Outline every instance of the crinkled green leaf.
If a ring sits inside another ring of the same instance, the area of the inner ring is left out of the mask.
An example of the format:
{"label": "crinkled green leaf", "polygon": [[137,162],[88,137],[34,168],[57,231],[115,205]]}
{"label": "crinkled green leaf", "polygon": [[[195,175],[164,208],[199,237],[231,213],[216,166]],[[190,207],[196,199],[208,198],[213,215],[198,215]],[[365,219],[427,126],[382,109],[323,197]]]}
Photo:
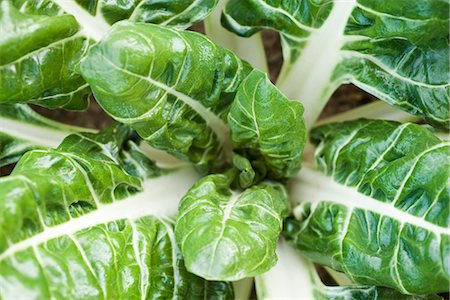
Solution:
{"label": "crinkled green leaf", "polygon": [[15,162],[26,152],[33,149],[52,147],[57,147],[66,136],[74,132],[89,131],[89,129],[66,125],[46,118],[40,115],[24,104],[2,104],[0,107],[0,167]]}
{"label": "crinkled green leaf", "polygon": [[89,88],[81,76],[75,72],[76,65],[86,52],[90,44],[84,36],[80,34],[80,29],[75,17],[68,15],[58,15],[54,16],[34,15],[22,13],[8,1],[1,1],[0,7],[0,103],[33,103],[52,108],[59,107],[74,110],[81,110],[87,107],[88,101]]}
{"label": "crinkled green leaf", "polygon": [[115,24],[105,39],[91,49],[88,55],[81,65],[81,73],[90,84],[98,103],[116,120],[130,125],[151,145],[175,155],[180,158],[189,160],[199,165],[210,167],[224,162],[219,139],[223,141],[227,139],[228,131],[224,122],[240,83],[252,68],[223,47],[217,46],[202,35],[194,32],[183,32],[149,24],[134,24],[127,22]]}
{"label": "crinkled green leaf", "polygon": [[253,70],[245,79],[240,86],[235,99],[231,107],[228,117],[232,140],[235,151],[248,158],[252,164],[267,166],[267,177],[275,179],[281,179],[293,177],[299,170],[306,137],[306,131],[302,116],[303,108],[301,104],[288,99],[274,86],[270,82],[265,74],[257,70]]}
{"label": "crinkled green leaf", "polygon": [[204,36],[197,33],[179,31],[149,24],[135,24],[125,21],[115,25],[103,41],[92,48],[81,64],[81,72],[90,85],[98,102],[116,120],[130,125],[152,146],[166,151],[182,159],[192,161],[199,166],[218,171],[227,161],[223,154],[228,155],[229,133],[236,152],[250,161],[255,171],[268,170],[257,176],[278,179],[290,178],[299,170],[305,135],[301,104],[289,101],[273,86],[262,72],[252,69],[249,65],[221,46],[216,45]]}
{"label": "crinkled green leaf", "polygon": [[14,5],[24,11],[35,14],[39,14],[54,15],[63,10],[70,14],[74,12],[76,8],[82,9],[86,13],[110,25],[121,20],[128,19],[132,21],[159,24],[179,28],[186,28],[197,22],[201,21],[208,16],[217,3],[217,0],[164,0],[160,1],[148,0],[130,0],[126,1],[120,0],[92,0],[88,1],[82,0],[42,0],[38,1],[32,0],[13,0]]}
{"label": "crinkled green leaf", "polygon": [[286,235],[296,247],[312,260],[346,273],[353,281],[363,284],[392,287],[406,294],[425,294],[449,291],[450,271],[448,262],[450,258],[450,235],[449,231],[450,219],[449,200],[450,190],[450,143],[441,141],[425,128],[409,123],[403,124],[387,121],[358,120],[341,123],[324,125],[312,130],[311,134],[313,143],[317,144],[316,159],[318,166],[326,175],[307,168],[301,171],[292,187],[293,197],[302,203],[295,209],[296,220],[287,221]]}
{"label": "crinkled green leaf", "polygon": [[230,0],[224,12],[223,21],[227,28],[241,35],[247,36],[266,28],[279,31],[281,35],[285,63],[279,82],[280,89],[290,97],[304,101],[309,123],[313,122],[318,116],[329,97],[338,86],[344,83],[352,83],[386,102],[410,113],[424,118],[433,125],[448,128],[450,123],[449,98],[449,2],[445,0],[428,1],[412,0],[382,1],[378,0],[320,1],[304,0],[278,1],[256,0]]}
{"label": "crinkled green leaf", "polygon": [[[331,300],[418,300],[436,300],[443,299],[435,294],[419,296],[415,295],[404,295],[395,290],[383,287],[355,285],[350,282],[345,284],[337,282],[338,285],[329,286],[324,284],[319,276],[319,272],[315,267],[313,263],[300,255],[283,240],[281,239],[278,244],[277,248],[278,262],[272,269],[256,278],[255,280],[258,299],[298,299]],[[323,276],[325,271],[321,270]]]}
{"label": "crinkled green leaf", "polygon": [[226,175],[210,175],[201,179],[189,190],[180,203],[175,229],[176,238],[185,259],[187,270],[209,280],[236,280],[261,274],[271,268],[275,263],[277,259],[275,252],[276,243],[281,230],[284,217],[289,213],[290,205],[286,192],[283,186],[277,183],[265,182],[247,189],[241,193],[232,191],[230,187],[233,177]]}
{"label": "crinkled green leaf", "polygon": [[27,0],[3,1],[0,5],[0,103],[32,103],[50,108],[60,107],[71,110],[83,110],[89,105],[88,96],[90,92],[88,85],[77,72],[78,64],[93,42],[99,40],[112,24],[120,20],[129,19],[134,21],[155,23],[181,28],[185,28],[205,18],[217,4],[217,0],[183,1],[152,1],[148,0],[116,1],[99,0],[95,1],[55,0],[31,1]]}
{"label": "crinkled green leaf", "polygon": [[[70,136],[55,150],[36,150],[28,152],[20,161],[10,176],[0,178],[0,298],[5,299],[140,299],[144,298],[179,299],[232,299],[232,290],[229,284],[221,282],[209,282],[187,272],[175,242],[170,215],[175,213],[178,200],[195,179],[196,175],[191,168],[168,172],[158,169],[149,159],[145,159],[129,139],[134,135],[128,127],[116,125],[100,134],[75,134]],[[173,188],[167,188],[173,182],[178,183]]]}
{"label": "crinkled green leaf", "polygon": [[195,23],[202,21],[205,17],[209,15],[212,10],[217,4],[218,0],[165,0],[161,1],[147,0],[132,0],[128,1],[116,0],[104,0],[88,1],[78,0],[79,5],[85,8],[92,15],[102,15],[107,23],[112,24],[118,21],[126,19],[136,22],[142,22],[158,24],[183,29],[188,27]]}

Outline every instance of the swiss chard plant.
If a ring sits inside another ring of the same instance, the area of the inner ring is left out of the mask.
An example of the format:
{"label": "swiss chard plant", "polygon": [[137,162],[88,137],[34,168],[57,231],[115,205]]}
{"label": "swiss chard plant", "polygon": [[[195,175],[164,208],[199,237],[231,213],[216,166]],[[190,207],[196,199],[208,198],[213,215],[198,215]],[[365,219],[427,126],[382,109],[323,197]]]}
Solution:
{"label": "swiss chard plant", "polygon": [[[0,167],[15,164],[11,174],[0,178],[0,299],[249,299],[254,282],[258,299],[440,299],[450,286],[450,144],[444,130],[449,129],[449,1],[301,0],[284,1],[242,0],[151,1],[1,0],[0,5]],[[46,118],[35,112],[29,105],[84,111],[94,99],[114,121],[112,127],[99,131],[66,125]],[[344,83],[352,83],[384,101],[324,120],[316,120],[334,90]],[[280,33],[284,64],[275,85],[269,80],[260,31],[268,28]],[[206,35],[184,29],[204,19]],[[321,277],[327,273],[338,286],[327,285]]]}

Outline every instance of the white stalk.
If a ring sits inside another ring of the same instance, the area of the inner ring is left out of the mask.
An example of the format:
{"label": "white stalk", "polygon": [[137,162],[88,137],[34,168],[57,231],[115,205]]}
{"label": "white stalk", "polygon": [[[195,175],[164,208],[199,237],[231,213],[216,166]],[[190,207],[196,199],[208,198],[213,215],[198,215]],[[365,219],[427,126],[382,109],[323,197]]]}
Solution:
{"label": "white stalk", "polygon": [[170,168],[168,169],[174,168],[185,167],[191,165],[189,162],[183,161],[182,161],[162,150],[157,149],[151,146],[147,143],[146,142],[142,142],[139,146],[140,150],[145,154],[151,159],[155,161],[158,167],[163,168]]}
{"label": "white stalk", "polygon": [[326,103],[333,89],[330,85],[330,79],[335,68],[342,58],[340,51],[345,42],[344,29],[351,13],[356,4],[356,0],[333,1],[335,2],[329,17],[319,29],[311,32],[306,45],[297,61],[292,65],[286,64],[283,68],[278,81],[277,85],[289,98],[298,100],[302,102],[305,108],[305,121],[308,128],[316,121]]}
{"label": "white stalk", "polygon": [[435,134],[435,135],[441,139],[445,141],[450,141],[450,133],[448,132],[437,131],[433,133]]}
{"label": "white stalk", "polygon": [[12,245],[4,252],[0,256],[0,261],[9,257],[16,253],[31,247],[35,247],[52,239],[67,235],[71,235],[81,230],[102,224],[123,219],[135,220],[141,217],[153,215],[156,216],[169,217],[176,214],[179,200],[183,197],[187,190],[195,183],[199,176],[191,167],[178,170],[157,178],[146,179],[143,184],[143,191],[122,200],[118,200],[109,204],[100,205],[97,210],[91,212],[62,224],[47,228],[43,231],[29,238]]}
{"label": "white stalk", "polygon": [[207,36],[216,43],[232,51],[241,58],[249,62],[254,67],[259,69],[264,72],[268,72],[268,69],[262,40],[260,34],[256,34],[248,38],[244,38],[231,33],[224,28],[222,26],[220,22],[221,14],[228,0],[220,0],[218,4],[209,17],[206,18],[204,22]]}
{"label": "white stalk", "polygon": [[409,114],[394,107],[382,101],[377,101],[354,109],[335,115],[331,117],[320,120],[314,125],[317,126],[329,123],[338,122],[363,118],[372,119],[389,120],[401,122],[403,123],[408,122],[416,122],[422,119],[420,117]]}
{"label": "white stalk", "polygon": [[[0,132],[22,140],[28,141],[36,145],[53,148],[56,148],[63,140],[69,134],[76,132],[95,132],[91,129],[78,127],[74,127],[59,123],[39,116],[43,121],[51,126],[54,124],[55,128],[37,125],[37,124],[26,123],[22,121],[15,120],[4,117],[0,117]],[[37,114],[32,117],[36,118]]]}
{"label": "white stalk", "polygon": [[73,15],[76,19],[80,25],[84,34],[95,41],[99,41],[105,34],[109,30],[110,26],[103,17],[100,12],[100,8],[101,4],[99,2],[96,14],[96,16],[93,16],[82,7],[74,1],[62,0],[53,0],[58,6],[68,14]]}
{"label": "white stalk", "polygon": [[[258,299],[314,299],[313,291],[316,283],[314,279],[316,279],[314,266],[311,262],[301,256],[283,240],[279,240],[277,247],[277,252],[278,260],[275,266],[267,272],[255,278],[255,280]],[[318,283],[321,284],[320,279]]]}
{"label": "white stalk", "polygon": [[[438,236],[442,234],[446,235],[450,233],[450,229],[430,222],[421,217],[410,214],[396,207],[389,202],[382,202],[358,192],[355,188],[345,186],[336,182],[331,178],[305,164],[300,172],[291,182],[289,188],[294,207],[301,202],[311,202],[314,206],[323,201],[330,201],[345,206],[349,212],[355,209],[360,209],[373,212],[382,216],[391,218],[402,224],[411,224],[427,230]],[[436,146],[436,148],[445,146],[443,143]],[[294,215],[298,214],[298,210],[294,209]]]}

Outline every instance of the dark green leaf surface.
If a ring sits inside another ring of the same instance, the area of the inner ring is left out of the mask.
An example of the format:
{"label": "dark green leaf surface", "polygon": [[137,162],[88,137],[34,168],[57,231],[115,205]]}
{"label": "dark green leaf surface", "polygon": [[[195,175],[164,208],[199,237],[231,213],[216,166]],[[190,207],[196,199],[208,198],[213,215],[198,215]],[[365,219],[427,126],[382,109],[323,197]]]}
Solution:
{"label": "dark green leaf surface", "polygon": [[289,213],[290,205],[285,189],[281,184],[265,182],[247,189],[241,193],[233,192],[230,187],[233,177],[225,175],[210,175],[203,178],[192,187],[181,201],[175,228],[175,235],[186,262],[186,266],[189,271],[202,277],[213,280],[236,280],[261,274],[271,268],[276,262],[277,258],[275,253],[276,243],[281,230],[284,217]]}
{"label": "dark green leaf surface", "polygon": [[443,299],[435,294],[417,296],[419,295],[405,295],[395,290],[378,286],[369,286],[354,284],[348,280],[343,280],[338,276],[329,274],[336,281],[337,285],[325,285],[319,275],[323,278],[326,274],[324,269],[317,269],[312,262],[298,253],[292,248],[282,239],[280,239],[277,246],[278,262],[271,270],[255,278],[256,293],[259,299],[292,299],[325,300],[420,300],[418,299],[436,300]]}
{"label": "dark green leaf surface", "polygon": [[299,250],[313,260],[344,272],[354,281],[362,284],[388,286],[407,294],[426,294],[448,291],[450,275],[448,262],[450,258],[449,244],[450,240],[449,228],[450,222],[449,209],[450,143],[441,141],[426,129],[414,124],[402,124],[386,121],[359,120],[321,126],[311,131],[312,141],[317,144],[316,159],[318,166],[328,176],[306,169],[299,174],[298,188],[294,188],[294,198],[303,202],[295,210],[296,220],[287,221],[286,235]]}
{"label": "dark green leaf surface", "polygon": [[[168,182],[163,179],[169,175],[171,183],[178,178],[178,185],[185,187],[182,178],[193,173],[173,171],[168,174],[155,167],[151,161],[142,157],[131,141],[126,142],[132,133],[125,125],[115,126],[100,134],[77,134],[68,136],[57,150],[36,150],[28,152],[20,161],[10,176],[0,178],[0,298],[5,299],[169,299],[232,299],[232,290],[230,284],[219,282],[208,282],[187,272],[175,242],[171,220],[166,217],[170,210],[167,205],[177,193],[166,192],[172,196],[163,196],[159,190]],[[143,177],[152,177],[143,184],[148,190],[133,196],[142,186]],[[165,206],[150,197],[160,194]],[[145,194],[156,189],[156,194]],[[157,214],[146,214],[151,211]]]}
{"label": "dark green leaf surface", "polygon": [[306,132],[303,120],[303,106],[298,102],[290,101],[274,86],[270,82],[265,74],[257,70],[253,70],[245,79],[240,86],[229,113],[228,118],[234,148],[243,156],[249,158],[254,166],[262,165],[267,168],[267,177],[278,180],[292,177],[297,173],[300,167],[303,150],[306,138]]}
{"label": "dark green leaf surface", "polygon": [[317,1],[306,0],[298,1],[287,1],[231,0],[229,0],[223,13],[222,20],[223,25],[228,29],[242,36],[249,36],[262,30],[267,29],[273,29],[280,32],[283,43],[283,49],[289,53],[284,53],[290,61],[287,62],[293,64],[299,56],[309,37],[312,29],[320,28],[324,23],[328,17],[333,6],[333,1],[325,1],[321,0]]}
{"label": "dark green leaf surface", "polygon": [[[223,21],[227,28],[245,37],[266,28],[277,30],[281,33],[285,65],[285,75],[291,73],[286,86],[279,86],[288,96],[293,97],[287,90],[302,89],[309,92],[299,94],[313,97],[313,100],[305,99],[299,100],[322,102],[315,105],[324,105],[333,91],[342,83],[352,83],[386,102],[410,113],[424,118],[433,125],[448,128],[450,119],[449,88],[450,77],[449,60],[449,2],[445,0],[426,1],[418,0],[382,0],[317,1],[307,0],[276,1],[258,0],[230,0],[224,12]],[[307,86],[302,86],[302,81],[308,81]],[[320,66],[322,60],[326,65]]]}
{"label": "dark green leaf surface", "polygon": [[[104,203],[108,203],[125,196],[131,191],[136,191],[140,188],[141,180],[126,173],[118,163],[120,149],[124,140],[131,131],[123,125],[119,128],[115,127],[101,135],[88,134],[82,135],[75,134],[67,137],[57,149],[41,150],[30,151],[25,154],[14,169],[11,175],[1,178],[1,194],[2,217],[0,221],[0,228],[2,232],[0,243],[0,251],[7,249],[9,244],[20,241],[43,230],[48,226],[52,226],[68,220],[72,217],[70,210],[71,205],[80,206],[80,209],[88,211]],[[111,139],[110,143],[102,143],[105,138]]]}
{"label": "dark green leaf surface", "polygon": [[80,28],[75,18],[68,15],[45,16],[22,13],[8,1],[1,1],[0,6],[0,103],[32,103],[51,108],[60,107],[73,110],[81,110],[87,108],[89,88],[81,76],[75,70],[77,64],[88,49],[89,43],[79,32]]}
{"label": "dark green leaf surface", "polygon": [[77,0],[71,2],[76,2],[93,16],[102,16],[108,24],[112,24],[118,21],[128,19],[135,22],[141,22],[157,24],[184,29],[202,20],[209,15],[212,10],[217,4],[218,0],[164,0],[160,1],[148,0],[131,0],[127,1],[119,0],[97,0],[91,1]]}
{"label": "dark green leaf surface", "polygon": [[[43,15],[55,15],[64,10],[70,15],[75,8],[80,8],[86,13],[110,25],[119,21],[127,19],[132,21],[159,24],[172,27],[181,28],[187,28],[193,24],[199,22],[209,15],[219,1],[215,0],[164,0],[160,1],[148,0],[92,0],[88,1],[84,0],[42,0],[38,1],[32,0],[12,0],[15,6],[28,13]],[[61,4],[62,8],[57,5]]]}
{"label": "dark green leaf surface", "polygon": [[248,159],[259,178],[283,179],[291,177],[298,171],[305,140],[305,130],[302,105],[287,99],[266,77],[262,72],[255,70],[228,50],[216,45],[204,36],[197,33],[181,31],[149,24],[135,24],[125,21],[115,24],[104,40],[92,48],[81,64],[81,72],[90,85],[98,102],[116,120],[130,125],[153,147],[164,150],[183,160],[188,160],[204,168],[219,171],[227,161],[223,154],[228,155],[229,133],[236,153]]}
{"label": "dark green leaf surface", "polygon": [[232,156],[233,162],[233,166],[239,171],[238,178],[239,186],[244,189],[250,187],[261,180],[265,177],[266,170],[264,166],[261,171],[261,169],[256,172],[248,159],[238,154],[233,152]]}
{"label": "dark green leaf surface", "polygon": [[23,0],[2,0],[0,4],[0,103],[31,103],[50,108],[63,108],[71,110],[84,110],[88,105],[89,86],[77,72],[78,64],[92,43],[101,38],[113,23],[126,19],[141,22],[155,23],[180,28],[186,28],[206,17],[217,4],[217,0],[183,1],[157,1],[143,0],[121,1],[48,0],[37,1]]}
{"label": "dark green leaf surface", "polygon": [[224,122],[239,85],[251,68],[248,64],[242,61],[229,51],[211,42],[204,36],[197,33],[180,31],[148,24],[134,24],[127,22],[122,22],[115,25],[105,39],[91,49],[88,55],[81,65],[81,73],[90,84],[98,103],[116,120],[130,125],[150,144],[158,149],[162,149],[183,159],[187,159],[201,166],[211,166],[224,163],[223,155],[219,139],[226,140],[228,133]]}

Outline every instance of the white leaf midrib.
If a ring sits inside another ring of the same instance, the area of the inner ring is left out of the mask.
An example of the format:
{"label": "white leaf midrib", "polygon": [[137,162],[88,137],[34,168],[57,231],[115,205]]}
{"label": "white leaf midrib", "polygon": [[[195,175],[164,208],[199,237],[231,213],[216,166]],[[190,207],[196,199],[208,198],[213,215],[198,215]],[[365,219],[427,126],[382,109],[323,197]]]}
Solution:
{"label": "white leaf midrib", "polygon": [[433,84],[422,82],[406,77],[402,75],[396,70],[392,69],[379,59],[374,56],[361,53],[357,51],[353,50],[341,50],[342,56],[344,59],[357,58],[364,59],[371,62],[377,66],[383,71],[391,76],[409,84],[426,88],[433,89],[442,89],[450,86],[450,83],[445,83]]}
{"label": "white leaf midrib", "polygon": [[195,182],[199,177],[192,167],[187,167],[157,178],[147,179],[143,184],[143,192],[135,194],[126,199],[103,205],[98,209],[77,218],[70,219],[68,222],[47,228],[43,231],[29,238],[12,245],[4,252],[0,254],[0,261],[5,259],[23,250],[43,244],[52,239],[67,235],[74,234],[78,231],[98,225],[114,221],[125,219],[135,220],[142,217],[154,215],[157,216],[168,216],[176,214],[178,202],[186,192]]}
{"label": "white leaf midrib", "polygon": [[[203,118],[213,131],[223,146],[229,143],[228,138],[228,128],[224,121],[217,116],[210,110],[202,105],[200,101],[192,98],[189,96],[178,91],[173,87],[169,86],[162,82],[158,81],[154,79],[149,76],[148,77],[140,75],[118,66],[107,57],[103,56],[106,62],[114,68],[131,76],[136,77],[147,82],[164,91],[176,97],[182,101],[199,114]],[[140,118],[120,118],[114,117],[122,122],[127,122],[128,124],[131,120],[135,121]],[[141,116],[142,119],[145,116]]]}
{"label": "white leaf midrib", "polygon": [[347,1],[335,1],[328,17],[319,29],[311,32],[305,47],[304,47],[300,56],[293,65],[285,64],[283,67],[277,84],[288,98],[299,100],[303,103],[305,110],[305,120],[307,125],[311,125],[316,120],[325,104],[320,102],[324,96],[325,91],[330,84],[330,79],[334,70],[341,60],[340,50],[346,41],[344,34],[344,30],[352,11],[357,4],[356,0],[349,0]]}
{"label": "white leaf midrib", "polygon": [[215,239],[215,243],[211,257],[211,260],[209,266],[209,271],[207,272],[211,273],[212,268],[215,266],[214,263],[217,257],[216,253],[219,245],[222,241],[227,225],[227,223],[231,217],[231,215],[232,211],[236,204],[241,198],[239,196],[241,195],[236,192],[232,192],[232,194],[227,203],[225,207],[226,208],[222,208],[223,212],[222,218],[220,222],[220,230],[219,235]]}
{"label": "white leaf midrib", "polygon": [[48,127],[38,125],[34,125],[19,121],[3,117],[0,117],[0,132],[8,135],[15,138],[24,140],[40,146],[55,148],[60,144],[65,137],[71,133],[71,132]]}
{"label": "white leaf midrib", "polygon": [[314,206],[321,202],[331,202],[343,205],[347,208],[350,214],[355,209],[360,209],[376,213],[381,216],[385,216],[396,220],[400,223],[407,223],[430,231],[438,236],[442,234],[450,234],[450,229],[443,226],[437,225],[425,220],[424,218],[412,215],[394,206],[390,203],[382,202],[358,192],[355,188],[342,185],[336,182],[331,178],[315,170],[310,167],[304,166],[293,182],[291,188],[290,192],[296,204],[303,202],[311,202]]}
{"label": "white leaf midrib", "polygon": [[[110,26],[104,18],[99,9],[98,8],[96,16],[93,16],[73,0],[70,1],[66,0],[53,0],[58,6],[68,14],[74,16],[77,21],[80,25],[84,34],[95,41],[99,41],[105,34],[109,30]],[[98,6],[102,5],[99,2]]]}
{"label": "white leaf midrib", "polygon": [[299,28],[306,31],[311,32],[313,32],[317,30],[316,28],[305,25],[300,22],[293,16],[282,8],[272,6],[266,3],[266,1],[261,0],[257,0],[258,4],[265,8],[266,9],[273,12],[278,13],[285,16]]}

